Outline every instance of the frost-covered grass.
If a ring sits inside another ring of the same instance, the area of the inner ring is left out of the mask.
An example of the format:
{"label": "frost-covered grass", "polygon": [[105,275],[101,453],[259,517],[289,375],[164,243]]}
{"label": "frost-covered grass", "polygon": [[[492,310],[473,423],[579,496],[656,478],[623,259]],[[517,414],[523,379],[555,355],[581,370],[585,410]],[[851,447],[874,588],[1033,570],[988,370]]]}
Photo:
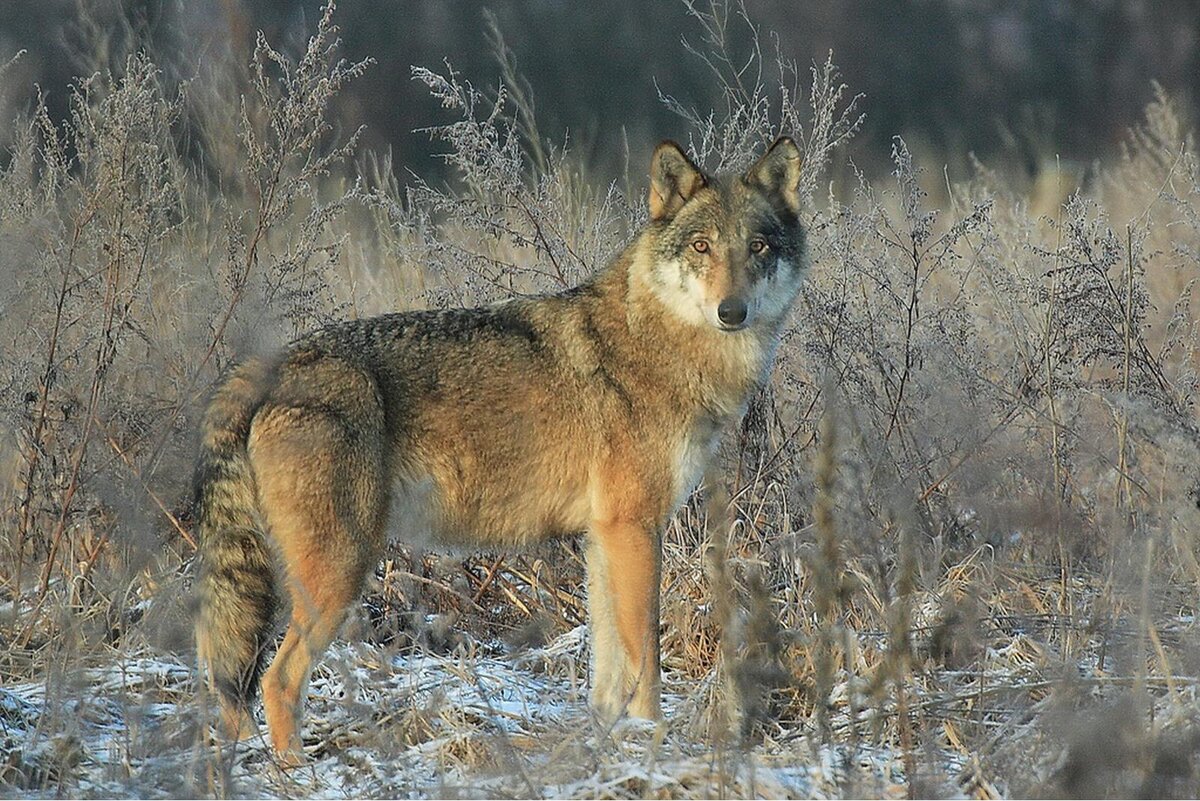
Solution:
{"label": "frost-covered grass", "polygon": [[[265,742],[256,738],[215,754],[199,743],[192,667],[166,658],[129,658],[116,653],[112,664],[83,671],[72,677],[71,699],[49,699],[45,682],[10,685],[0,693],[9,776],[26,775],[51,796],[58,792],[87,797],[217,794],[258,797],[708,797],[714,795],[789,797],[825,796],[853,781],[861,792],[902,797],[906,790],[901,754],[889,749],[815,745],[798,732],[732,753],[714,750],[712,741],[689,732],[690,682],[668,673],[664,704],[667,722],[624,721],[611,728],[598,727],[588,712],[583,689],[586,633],[580,626],[544,647],[513,652],[502,645],[476,645],[447,654],[417,653],[401,656],[372,645],[338,643],[312,679],[306,725],[306,767],[285,771],[275,766]],[[47,717],[64,724],[62,730],[45,730]],[[945,753],[948,769],[963,759]]]}
{"label": "frost-covered grass", "polygon": [[[0,693],[5,778],[11,789],[27,796],[452,797],[780,797],[907,797],[911,787],[921,795],[996,797],[1011,785],[1009,776],[989,774],[985,761],[1008,753],[1028,759],[1027,770],[1050,777],[1085,769],[1100,756],[1119,760],[1105,767],[1122,783],[1083,786],[1118,788],[1148,778],[1136,763],[1128,763],[1101,732],[1129,737],[1131,707],[1119,698],[1139,681],[1111,664],[1102,635],[1089,638],[1068,676],[1046,652],[1036,616],[1013,615],[1011,629],[991,633],[985,655],[971,667],[920,678],[910,712],[920,721],[938,721],[942,736],[924,738],[916,755],[871,732],[888,727],[896,706],[871,701],[869,682],[853,671],[837,670],[830,698],[831,743],[807,722],[782,717],[770,722],[753,741],[732,743],[714,737],[705,720],[705,685],[673,671],[666,672],[663,723],[625,720],[608,729],[592,719],[586,704],[586,629],[577,626],[541,647],[526,648],[465,638],[449,651],[337,642],[312,678],[305,727],[306,766],[285,771],[275,763],[263,737],[224,746],[203,737],[209,710],[197,697],[193,667],[170,655],[138,656],[113,651],[97,665],[5,687]],[[1153,749],[1166,782],[1150,786],[1172,790],[1177,752],[1187,746],[1198,681],[1193,674],[1142,678],[1158,719]],[[989,725],[985,755],[969,745],[971,725],[1014,703],[1027,703],[1027,713]],[[1091,703],[1103,710],[1086,728],[1056,732],[1065,705]],[[1175,637],[1186,622],[1162,634]]]}
{"label": "frost-covered grass", "polygon": [[[504,60],[499,93],[479,89],[448,67],[413,71],[444,108],[429,133],[445,148],[449,185],[358,149],[330,112],[330,98],[369,65],[340,61],[330,11],[301,51],[288,56],[261,40],[249,71],[211,58],[184,83],[139,50],[94,53],[101,70],[74,85],[71,119],[51,120],[33,90],[0,76],[0,90],[29,104],[11,128],[0,180],[0,792],[6,795],[552,796],[1169,795],[1200,794],[1196,597],[1200,582],[1199,327],[1192,297],[1200,269],[1200,158],[1185,115],[1161,92],[1114,157],[1085,169],[1048,161],[1034,181],[986,164],[958,183],[896,139],[891,176],[861,176],[841,150],[871,106],[849,94],[829,61],[808,71],[763,57],[771,48],[736,3],[695,4],[689,46],[711,66],[724,103],[711,113],[663,93],[691,127],[690,152],[709,170],[742,167],[783,131],[801,142],[813,270],[767,386],[722,446],[718,465],[665,531],[662,639],[668,714],[662,727],[627,722],[605,731],[588,717],[582,564],[577,543],[518,554],[449,557],[397,552],[381,564],[357,616],[314,675],[304,725],[308,766],[281,772],[259,741],[228,747],[211,738],[212,700],[195,684],[190,588],[194,543],[189,485],[197,411],[224,368],[328,320],[420,306],[467,305],[569,285],[606,262],[644,218],[644,174],[634,153],[629,176],[590,175],[567,147],[537,131],[524,86]],[[135,28],[96,43],[138,40]]]}

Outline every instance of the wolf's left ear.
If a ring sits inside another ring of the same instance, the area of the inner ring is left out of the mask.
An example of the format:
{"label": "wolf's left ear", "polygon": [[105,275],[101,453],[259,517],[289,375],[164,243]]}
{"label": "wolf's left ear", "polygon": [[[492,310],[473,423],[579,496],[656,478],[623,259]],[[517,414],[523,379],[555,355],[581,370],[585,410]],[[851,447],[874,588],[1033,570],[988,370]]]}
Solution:
{"label": "wolf's left ear", "polygon": [[659,220],[671,217],[700,189],[707,183],[705,177],[675,142],[664,141],[655,149],[652,159],[650,174],[649,210],[651,220]]}
{"label": "wolf's left ear", "polygon": [[783,136],[776,140],[767,152],[747,173],[745,178],[749,183],[758,185],[769,192],[778,194],[793,211],[798,213],[800,209],[800,201],[798,192],[801,166],[801,156],[798,146],[790,137]]}

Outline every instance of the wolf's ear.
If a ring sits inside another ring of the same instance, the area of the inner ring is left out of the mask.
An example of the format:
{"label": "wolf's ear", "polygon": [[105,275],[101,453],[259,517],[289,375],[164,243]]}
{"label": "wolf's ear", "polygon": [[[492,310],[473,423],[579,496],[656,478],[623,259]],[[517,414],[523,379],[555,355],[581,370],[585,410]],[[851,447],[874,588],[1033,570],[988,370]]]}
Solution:
{"label": "wolf's ear", "polygon": [[671,218],[706,182],[705,177],[675,142],[663,141],[655,150],[651,162],[649,202],[650,218],[656,220]]}
{"label": "wolf's ear", "polygon": [[800,178],[801,156],[798,146],[790,137],[781,136],[767,152],[747,173],[745,178],[748,183],[755,184],[772,193],[778,194],[792,211],[799,213],[800,201],[798,191]]}

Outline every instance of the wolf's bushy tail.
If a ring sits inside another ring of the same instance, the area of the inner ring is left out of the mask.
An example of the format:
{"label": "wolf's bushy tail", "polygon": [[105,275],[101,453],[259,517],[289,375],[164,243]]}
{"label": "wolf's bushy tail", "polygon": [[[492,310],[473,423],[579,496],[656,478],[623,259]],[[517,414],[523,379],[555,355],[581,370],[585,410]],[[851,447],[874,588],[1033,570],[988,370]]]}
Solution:
{"label": "wolf's bushy tail", "polygon": [[247,453],[247,439],[252,419],[269,387],[271,367],[262,361],[250,361],[237,368],[224,382],[211,401],[205,415],[195,478],[195,498],[198,521],[200,567],[196,584],[198,607],[195,630],[199,657],[220,697],[231,725],[256,697],[265,651],[273,635],[278,598],[274,560],[266,539],[258,506],[256,484]]}

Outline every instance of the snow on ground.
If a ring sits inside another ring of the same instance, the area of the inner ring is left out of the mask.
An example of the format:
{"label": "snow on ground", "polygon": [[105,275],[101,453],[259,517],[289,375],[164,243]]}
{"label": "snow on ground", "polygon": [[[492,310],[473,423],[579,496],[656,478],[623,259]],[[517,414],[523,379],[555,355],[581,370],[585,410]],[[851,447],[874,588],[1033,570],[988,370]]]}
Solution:
{"label": "snow on ground", "polygon": [[879,749],[814,746],[803,731],[782,731],[746,751],[719,747],[704,732],[710,687],[689,686],[667,673],[664,724],[627,720],[608,730],[590,718],[586,700],[586,630],[581,626],[541,649],[512,652],[500,644],[467,646],[451,654],[392,654],[372,645],[337,643],[315,671],[303,725],[308,765],[288,771],[276,766],[261,738],[222,748],[205,741],[206,706],[197,698],[194,669],[167,656],[128,658],[103,667],[54,675],[45,681],[0,688],[0,787],[5,795],[100,797],[198,795],[270,797],[826,797],[834,795],[899,796],[907,791],[899,754]]}

